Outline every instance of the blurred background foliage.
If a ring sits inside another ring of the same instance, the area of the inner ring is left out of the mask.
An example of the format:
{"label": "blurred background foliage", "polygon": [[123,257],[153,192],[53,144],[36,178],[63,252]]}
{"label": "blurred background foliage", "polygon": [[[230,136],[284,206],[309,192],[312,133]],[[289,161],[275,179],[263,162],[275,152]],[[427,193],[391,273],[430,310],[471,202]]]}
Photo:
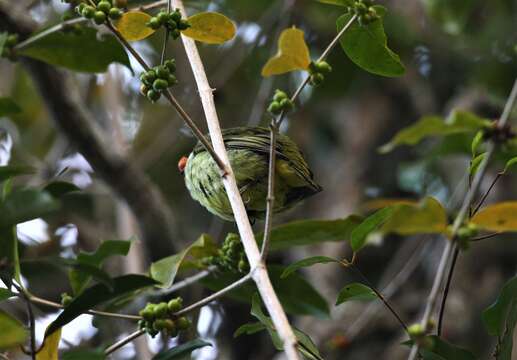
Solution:
{"label": "blurred background foliage", "polygon": [[[487,118],[498,118],[517,72],[517,3],[512,0],[438,0],[404,1],[380,1],[389,11],[384,20],[390,47],[399,54],[407,69],[401,78],[379,78],[356,67],[338,47],[327,58],[334,70],[321,87],[305,89],[296,110],[291,113],[281,129],[299,144],[324,191],[287,214],[275,218],[276,225],[294,219],[335,219],[362,212],[361,203],[379,197],[420,198],[428,194],[437,197],[453,214],[464,194],[472,134],[427,140],[414,147],[401,147],[383,156],[376,150],[399,130],[427,114],[446,116],[453,108],[467,109]],[[127,238],[138,232],[134,221],[120,202],[67,141],[56,130],[28,74],[20,67],[3,60],[0,64],[0,94],[11,96],[24,112],[0,120],[0,161],[37,167],[37,175],[19,178],[19,184],[40,185],[67,169],[59,178],[72,181],[86,191],[65,196],[60,212],[46,219],[43,224],[28,226],[22,253],[27,262],[21,265],[32,292],[55,301],[63,291],[70,291],[65,271],[33,262],[48,256],[95,249],[102,239]],[[228,232],[235,231],[235,225],[215,218],[189,197],[177,165],[179,158],[189,153],[195,141],[171,107],[164,103],[152,104],[138,94],[138,83],[122,65],[111,65],[107,73],[97,75],[77,74],[74,78],[88,107],[104,130],[104,138],[119,152],[124,153],[158,185],[173,213],[176,243],[136,244],[127,260],[109,262],[111,274],[146,270],[150,262],[177,251],[206,231],[220,242]],[[303,30],[313,58],[318,56],[336,33],[335,21],[343,9],[309,0],[186,1],[189,13],[208,10],[221,12],[237,22],[237,38],[221,46],[199,45],[212,87],[222,127],[267,124],[269,120],[264,110],[275,88],[293,91],[302,78],[300,72],[266,79],[259,77],[262,66],[275,51],[279,31],[294,24]],[[449,299],[444,332],[446,338],[471,349],[482,358],[487,358],[495,345],[482,327],[480,311],[492,302],[504,281],[516,272],[517,245],[508,236],[480,242],[461,255]],[[348,303],[332,310],[332,319],[292,318],[295,324],[313,337],[326,359],[405,359],[407,350],[398,344],[405,339],[395,320],[383,308],[369,303]],[[428,293],[443,243],[430,235],[402,239],[392,236],[364,251],[358,265],[373,283],[391,294],[396,308],[410,322],[416,320]],[[242,336],[234,340],[231,336],[238,326],[250,320],[249,306],[223,299],[197,326],[206,339],[217,338],[216,350],[197,352],[197,359],[269,359],[275,356],[266,335]],[[176,58],[180,84],[173,91],[201,128],[205,129],[203,115],[191,70],[179,41],[169,47],[169,55]],[[355,277],[334,267],[320,265],[303,273],[327,299],[335,299],[338,290]],[[344,243],[333,243],[272,254],[272,260],[287,263],[313,254],[347,256],[350,250]],[[100,331],[73,338],[74,345],[96,346],[126,330],[124,322],[95,319]],[[57,1],[27,1],[31,15],[44,27],[59,21],[67,6]],[[488,200],[516,199],[515,175],[504,177]],[[158,62],[162,39],[159,34],[135,45],[153,63]],[[138,356],[131,349],[117,354],[114,358],[145,358],[145,343],[137,345]],[[199,298],[206,291],[195,287],[184,292],[187,303]],[[493,162],[482,189],[486,189],[503,163]],[[76,232],[76,241],[66,241],[69,231]],[[132,61],[136,73],[142,70]],[[23,308],[14,309],[23,317]],[[130,1],[130,6],[146,2]],[[150,344],[155,352],[159,343]]]}

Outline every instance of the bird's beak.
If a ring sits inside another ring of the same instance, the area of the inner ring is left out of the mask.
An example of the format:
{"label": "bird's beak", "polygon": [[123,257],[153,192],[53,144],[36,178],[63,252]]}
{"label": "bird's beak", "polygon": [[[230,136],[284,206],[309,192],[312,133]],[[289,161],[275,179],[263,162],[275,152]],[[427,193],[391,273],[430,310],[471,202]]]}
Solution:
{"label": "bird's beak", "polygon": [[178,163],[178,168],[181,174],[182,173],[183,173],[186,166],[187,166],[188,158],[184,156],[182,157],[181,157]]}

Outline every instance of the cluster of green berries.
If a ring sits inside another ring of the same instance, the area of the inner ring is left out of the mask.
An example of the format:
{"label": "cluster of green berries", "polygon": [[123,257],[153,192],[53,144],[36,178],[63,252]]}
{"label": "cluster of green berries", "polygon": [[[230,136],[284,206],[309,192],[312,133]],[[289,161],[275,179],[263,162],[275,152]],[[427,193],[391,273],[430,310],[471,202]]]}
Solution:
{"label": "cluster of green berries", "polygon": [[174,314],[182,309],[183,303],[182,298],[178,297],[167,302],[155,303],[148,303],[138,314],[143,317],[138,324],[140,329],[144,331],[153,337],[161,332],[170,337],[176,337],[180,331],[184,331],[191,327],[191,323],[189,319],[185,317],[175,317]]}
{"label": "cluster of green berries", "polygon": [[165,61],[163,65],[159,65],[141,74],[140,79],[142,83],[140,89],[141,94],[146,97],[152,102],[156,102],[160,97],[162,92],[178,83],[178,82],[174,73],[176,69],[175,59],[170,59]]}
{"label": "cluster of green berries", "polygon": [[15,60],[14,46],[19,42],[19,38],[18,34],[8,34],[6,40],[5,40],[2,52],[0,53],[0,57],[4,57],[9,59],[11,60]]}
{"label": "cluster of green berries", "polygon": [[109,19],[115,20],[120,18],[123,14],[121,8],[128,3],[124,4],[124,1],[112,0],[102,0],[95,2],[94,0],[95,6],[82,2],[76,7],[77,13],[87,19],[92,20],[95,24],[100,25],[105,23]]}
{"label": "cluster of green berries", "polygon": [[324,74],[329,73],[332,71],[332,67],[325,61],[318,61],[316,62],[312,61],[309,65],[309,73],[310,75],[309,84],[313,86],[319,86],[324,80]]}
{"label": "cluster of green berries", "polygon": [[293,109],[294,105],[292,101],[288,98],[287,94],[283,91],[276,88],[275,93],[272,102],[269,104],[268,109],[269,112],[276,115],[280,114],[282,111],[287,112]]}
{"label": "cluster of green berries", "polygon": [[69,293],[65,293],[67,292],[61,294],[61,305],[64,307],[68,306],[72,301],[73,299],[73,297],[68,294]]}
{"label": "cluster of green berries", "polygon": [[238,234],[229,233],[218,252],[217,256],[211,256],[204,259],[204,263],[207,265],[215,265],[221,269],[227,270],[231,272],[248,273],[250,269],[244,250],[243,245]]}
{"label": "cluster of green berries", "polygon": [[348,7],[347,10],[350,13],[357,15],[357,18],[360,25],[366,25],[380,18],[375,9],[372,5],[373,5],[373,1],[369,0],[356,0],[353,6]]}
{"label": "cluster of green berries", "polygon": [[177,39],[180,35],[180,31],[185,30],[191,26],[188,21],[182,18],[181,14],[178,8],[173,11],[169,12],[163,10],[149,20],[146,25],[154,30],[156,30],[163,26],[169,31],[173,39]]}

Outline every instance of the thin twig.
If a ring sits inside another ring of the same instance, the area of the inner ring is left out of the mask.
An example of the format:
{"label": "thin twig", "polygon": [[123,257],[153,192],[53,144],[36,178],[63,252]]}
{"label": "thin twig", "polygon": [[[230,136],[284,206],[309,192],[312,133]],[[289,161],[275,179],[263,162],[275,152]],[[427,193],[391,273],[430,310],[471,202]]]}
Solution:
{"label": "thin twig", "polygon": [[[168,27],[166,27],[162,49],[160,64],[162,65],[164,64],[167,47],[168,42],[169,38],[170,32]],[[169,14],[171,11],[171,0],[167,0],[167,13]]]}
{"label": "thin twig", "polygon": [[437,328],[437,335],[440,336],[442,331],[444,315],[445,311],[447,298],[451,284],[454,271],[460,251],[459,246],[456,244],[454,245],[452,261],[449,270],[445,287],[440,307],[439,314],[439,318]]}
{"label": "thin twig", "polygon": [[489,187],[476,206],[472,212],[471,216],[475,215],[479,210],[482,205],[497,182],[504,173],[501,172],[497,174]]}
{"label": "thin twig", "polygon": [[17,284],[13,282],[12,284],[14,288],[18,291],[17,295],[23,299],[26,304],[27,310],[27,315],[29,320],[30,338],[30,353],[32,360],[36,360],[36,347],[35,324],[35,319],[33,310],[30,298],[30,296],[25,288],[21,284]]}
{"label": "thin twig", "polygon": [[108,355],[114,352],[127,344],[137,338],[146,333],[145,332],[144,330],[140,329],[136,331],[107,348],[104,352],[104,355]]}
{"label": "thin twig", "polygon": [[205,278],[211,274],[216,270],[217,270],[217,266],[211,265],[205,270],[201,271],[174,284],[170,288],[166,289],[160,291],[159,294],[164,295],[170,294],[178,291]]}
{"label": "thin twig", "polygon": [[[206,150],[213,158],[223,173],[226,173],[225,165],[218,155],[217,155],[209,141],[206,138],[201,130],[200,130],[192,119],[179,103],[170,90],[170,88],[163,92],[164,97],[168,100],[191,130],[196,138],[200,141]],[[139,63],[145,71],[149,71],[150,67],[140,55],[113,25],[108,21],[106,24],[107,28],[112,32],[119,41],[132,55]]]}
{"label": "thin twig", "polygon": [[398,321],[406,333],[408,332],[408,328],[406,324],[387,299],[383,296],[381,292],[376,289],[376,288],[360,270],[356,265],[350,263],[346,266],[355,271],[368,286],[377,296],[384,304],[386,307]]}
{"label": "thin twig", "polygon": [[[285,117],[286,113],[283,109],[279,115],[271,120],[270,129],[269,169],[268,180],[268,192],[266,202],[266,214],[265,219],[264,234],[262,243],[261,256],[262,261],[266,260],[268,252],[273,219],[274,205],[275,197],[274,199],[276,151],[276,139],[280,125]],[[324,60],[336,45],[342,35],[346,32],[356,19],[358,15],[354,15],[349,21],[336,35],[317,60],[318,62]],[[289,100],[294,103],[301,92],[309,82],[311,76],[307,76],[304,80],[298,87]]]}
{"label": "thin twig", "polygon": [[[421,321],[421,325],[425,330],[429,329],[429,322],[431,314],[435,307],[441,285],[446,274],[446,266],[455,246],[455,239],[458,232],[468,214],[471,205],[475,195],[478,190],[487,168],[489,161],[495,150],[495,146],[494,142],[489,142],[486,155],[482,161],[475,175],[470,188],[465,197],[459,212],[454,220],[451,232],[451,240],[447,241],[441,257],[437,272],[431,289]],[[507,122],[517,96],[517,78],[514,82],[513,87],[505,106],[503,113],[498,122],[498,126],[504,126]],[[418,354],[420,344],[417,341],[412,347],[409,355],[408,360],[414,360]]]}
{"label": "thin twig", "polygon": [[190,312],[203,306],[226,294],[230,291],[235,289],[241,286],[251,279],[251,273],[248,274],[233,283],[222,289],[201,300],[186,307],[173,314],[173,316],[180,316]]}
{"label": "thin twig", "polygon": [[503,232],[496,232],[489,234],[480,236],[478,237],[472,238],[468,241],[474,242],[483,240],[495,237],[496,236],[501,234]]}
{"label": "thin twig", "polygon": [[[93,310],[89,310],[85,313],[92,315],[97,315],[115,318],[130,320],[140,320],[141,316],[126,314],[121,314],[101,311]],[[63,309],[64,307],[62,304],[44,299],[38,297],[30,294],[29,299],[31,302],[59,309]]]}

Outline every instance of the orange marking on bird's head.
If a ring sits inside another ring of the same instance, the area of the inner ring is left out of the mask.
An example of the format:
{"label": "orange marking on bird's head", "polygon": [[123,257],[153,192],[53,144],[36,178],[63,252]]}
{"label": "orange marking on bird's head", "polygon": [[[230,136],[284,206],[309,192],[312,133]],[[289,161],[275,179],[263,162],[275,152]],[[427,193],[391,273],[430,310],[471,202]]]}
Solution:
{"label": "orange marking on bird's head", "polygon": [[186,166],[187,166],[188,158],[184,156],[182,157],[181,157],[178,163],[178,168],[181,173],[183,173]]}

